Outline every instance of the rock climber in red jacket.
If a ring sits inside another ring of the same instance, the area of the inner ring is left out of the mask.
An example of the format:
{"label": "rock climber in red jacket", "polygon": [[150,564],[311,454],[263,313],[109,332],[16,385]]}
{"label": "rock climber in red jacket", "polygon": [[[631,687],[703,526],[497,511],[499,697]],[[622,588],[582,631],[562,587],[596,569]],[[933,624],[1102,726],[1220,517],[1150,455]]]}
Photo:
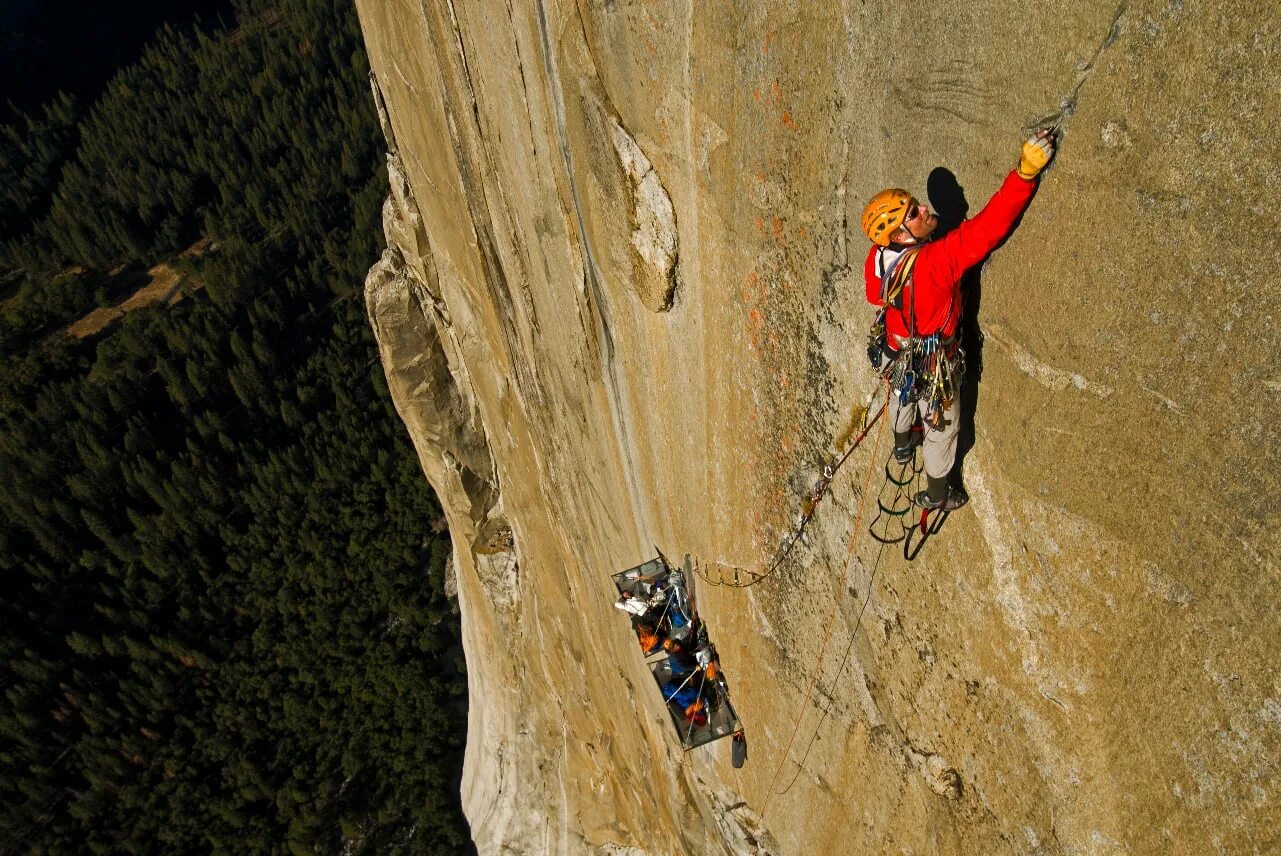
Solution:
{"label": "rock climber in red jacket", "polygon": [[889,414],[895,437],[894,458],[901,463],[911,462],[914,453],[912,427],[919,412],[923,423],[923,451],[927,488],[914,498],[918,507],[951,510],[969,501],[964,491],[948,485],[948,476],[955,462],[960,410],[959,398],[964,365],[958,333],[962,305],[961,280],[965,271],[982,260],[1006,238],[1033,195],[1040,172],[1054,155],[1054,134],[1045,129],[1023,144],[1019,163],[981,212],[937,240],[931,240],[939,219],[905,190],[893,188],[876,193],[862,214],[862,228],[873,244],[865,263],[866,296],[870,303],[884,308],[884,335],[880,364],[891,384]]}

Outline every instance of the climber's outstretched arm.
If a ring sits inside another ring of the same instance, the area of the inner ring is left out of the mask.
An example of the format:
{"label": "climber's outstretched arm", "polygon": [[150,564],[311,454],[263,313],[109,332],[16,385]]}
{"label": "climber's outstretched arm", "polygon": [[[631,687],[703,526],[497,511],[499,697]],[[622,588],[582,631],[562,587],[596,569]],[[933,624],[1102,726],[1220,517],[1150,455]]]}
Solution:
{"label": "climber's outstretched arm", "polygon": [[[1051,131],[1040,131],[1023,144],[1019,166],[1010,172],[999,189],[976,216],[960,225],[940,240],[926,247],[916,274],[919,282],[925,269],[929,269],[932,279],[938,277],[940,287],[950,286],[968,269],[990,254],[1012,231],[1014,224],[1025,209],[1035,191],[1037,178],[1054,153],[1054,141]],[[924,264],[928,256],[933,256],[928,265]]]}

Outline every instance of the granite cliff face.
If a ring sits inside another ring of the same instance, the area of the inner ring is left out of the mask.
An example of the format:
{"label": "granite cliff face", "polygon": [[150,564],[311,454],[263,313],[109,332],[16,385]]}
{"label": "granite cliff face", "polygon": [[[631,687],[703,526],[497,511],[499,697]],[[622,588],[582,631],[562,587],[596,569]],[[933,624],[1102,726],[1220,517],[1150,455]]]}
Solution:
{"label": "granite cliff face", "polygon": [[[367,299],[391,389],[450,522],[472,697],[463,801],[482,853],[1267,853],[1281,849],[1281,698],[1277,496],[1281,496],[1278,245],[1281,30],[1269,4],[1157,2],[1028,7],[989,3],[803,3],[358,0],[389,152],[388,250],[368,278]],[[691,554],[711,580],[766,566],[795,522],[804,496],[875,388],[862,351],[870,312],[861,295],[861,205],[883,185],[906,185],[952,220],[978,211],[1014,163],[1028,127],[1061,122],[1061,152],[1018,229],[971,284],[974,439],[963,468],[972,499],[910,562],[867,537],[889,441],[876,429],[843,469],[784,569],[751,588],[698,584],[699,605],[718,645],[751,746],[747,767],[733,770],[725,743],[683,754],[624,619],[612,608],[611,573],[653,556]]]}

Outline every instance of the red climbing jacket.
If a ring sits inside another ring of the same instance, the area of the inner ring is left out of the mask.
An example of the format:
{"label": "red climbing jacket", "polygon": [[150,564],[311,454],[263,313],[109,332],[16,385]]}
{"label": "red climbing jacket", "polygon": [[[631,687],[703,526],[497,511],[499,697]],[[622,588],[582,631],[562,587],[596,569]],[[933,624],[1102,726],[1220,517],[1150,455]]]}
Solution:
{"label": "red climbing jacket", "polygon": [[[914,299],[916,335],[927,336],[940,331],[946,340],[955,333],[961,314],[960,280],[965,271],[986,257],[1010,233],[1015,221],[1029,203],[1037,182],[1021,178],[1015,170],[1011,172],[989,202],[975,217],[962,223],[943,237],[922,245],[909,283],[904,287],[901,311],[892,308],[885,314],[889,345],[897,349],[900,339],[906,339],[909,334],[906,317]],[[881,306],[882,281],[878,273],[877,256],[883,250],[873,245],[865,262],[866,295],[869,302]]]}

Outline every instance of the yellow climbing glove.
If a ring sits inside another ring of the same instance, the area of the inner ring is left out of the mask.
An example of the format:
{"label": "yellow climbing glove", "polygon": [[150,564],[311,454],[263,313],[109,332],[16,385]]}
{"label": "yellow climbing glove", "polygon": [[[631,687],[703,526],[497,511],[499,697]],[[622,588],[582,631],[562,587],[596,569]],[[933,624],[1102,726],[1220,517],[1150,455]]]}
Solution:
{"label": "yellow climbing glove", "polygon": [[1020,160],[1017,171],[1020,176],[1027,180],[1035,179],[1044,168],[1054,154],[1054,142],[1052,132],[1048,130],[1038,131],[1022,145]]}

